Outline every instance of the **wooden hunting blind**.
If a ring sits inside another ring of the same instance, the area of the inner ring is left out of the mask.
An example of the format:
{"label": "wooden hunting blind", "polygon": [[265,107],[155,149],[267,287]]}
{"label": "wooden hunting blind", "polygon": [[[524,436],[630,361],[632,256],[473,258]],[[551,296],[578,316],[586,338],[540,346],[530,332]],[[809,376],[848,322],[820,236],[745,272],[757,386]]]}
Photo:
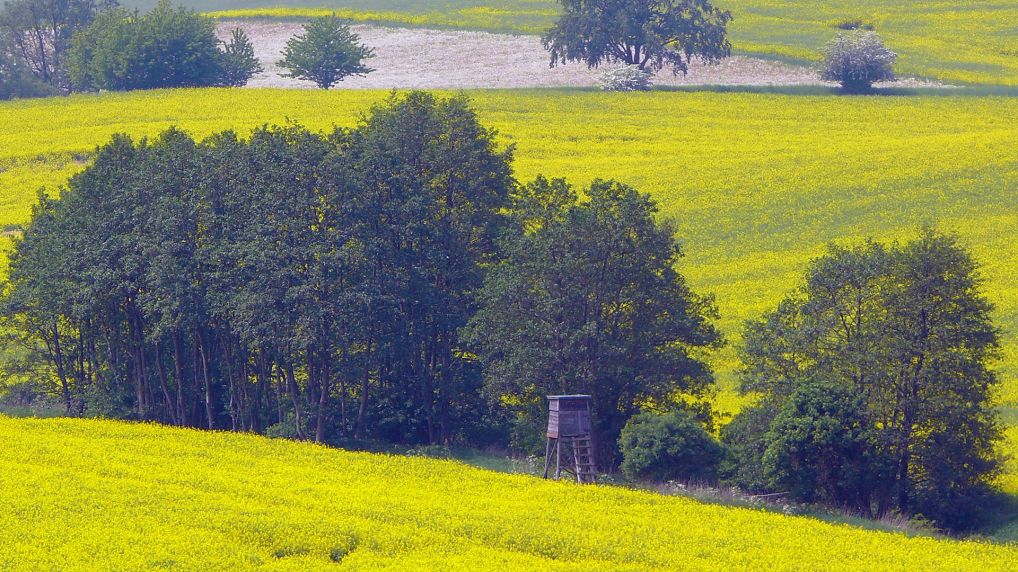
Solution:
{"label": "wooden hunting blind", "polygon": [[[579,483],[593,483],[596,479],[596,466],[592,436],[591,396],[587,395],[553,395],[547,397],[549,404],[549,413],[544,478],[548,477],[552,456],[555,456],[555,479],[560,478],[562,472],[571,472]],[[567,454],[570,450],[572,459],[567,459],[567,465],[562,464],[562,445],[566,445]]]}

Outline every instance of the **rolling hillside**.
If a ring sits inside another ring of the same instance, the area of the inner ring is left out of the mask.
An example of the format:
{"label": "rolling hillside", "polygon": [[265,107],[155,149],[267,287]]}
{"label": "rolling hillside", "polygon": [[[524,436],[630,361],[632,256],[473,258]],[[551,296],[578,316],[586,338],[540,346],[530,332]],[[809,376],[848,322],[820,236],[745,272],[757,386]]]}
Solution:
{"label": "rolling hillside", "polygon": [[[820,3],[801,0],[718,0],[716,4],[732,11],[731,36],[736,52],[804,61],[817,59],[819,48],[835,34],[838,23],[858,20],[874,26],[901,56],[898,69],[903,74],[937,78],[943,81],[1018,86],[1018,49],[1013,40],[1018,21],[1018,3],[1006,0],[869,0],[832,0]],[[334,13],[350,19],[387,24],[469,29],[538,34],[548,28],[558,14],[559,4],[556,0],[183,0],[186,5],[225,16],[306,17]],[[155,4],[156,0],[124,0],[123,5],[145,8]]]}
{"label": "rolling hillside", "polygon": [[106,421],[66,420],[16,420],[0,416],[0,569],[13,571],[55,569],[164,570],[326,570],[341,565],[343,570],[691,570],[695,569],[810,570],[1013,570],[1018,561],[1018,548],[875,532],[754,510],[701,504],[690,500],[610,487],[583,487],[522,476],[493,473],[454,462],[345,452],[310,445],[237,434],[212,433]]}

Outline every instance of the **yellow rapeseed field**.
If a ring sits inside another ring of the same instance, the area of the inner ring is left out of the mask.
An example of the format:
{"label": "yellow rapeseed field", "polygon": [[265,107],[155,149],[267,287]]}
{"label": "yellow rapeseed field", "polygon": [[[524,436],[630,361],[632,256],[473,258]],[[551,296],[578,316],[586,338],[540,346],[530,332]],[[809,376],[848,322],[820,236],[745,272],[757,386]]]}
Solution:
{"label": "yellow rapeseed field", "polygon": [[[661,203],[661,216],[675,218],[688,255],[681,269],[698,289],[715,293],[722,313],[721,327],[732,343],[716,360],[724,390],[718,398],[721,410],[736,411],[743,401],[733,392],[741,323],[769,309],[801,280],[805,263],[830,241],[909,238],[923,222],[936,222],[943,230],[957,231],[982,265],[985,292],[996,306],[995,318],[1003,333],[1004,353],[999,369],[1003,382],[999,399],[1009,423],[1018,425],[1018,263],[1013,240],[1018,231],[1018,99],[999,97],[843,97],[733,93],[656,92],[645,94],[612,94],[578,91],[537,90],[470,92],[483,122],[499,129],[503,143],[516,145],[516,169],[521,180],[543,173],[585,184],[595,177],[617,178],[650,193]],[[260,124],[297,120],[315,129],[354,124],[361,113],[388,93],[372,91],[219,90],[159,91],[0,103],[0,227],[26,223],[38,187],[53,189],[88,161],[95,148],[116,132],[150,136],[173,124],[200,136],[231,127],[243,133]],[[1006,488],[1018,494],[1018,466],[1013,466]],[[1010,431],[1009,450],[1018,457],[1018,431]]]}
{"label": "yellow rapeseed field", "polygon": [[[801,0],[716,0],[713,4],[730,10],[736,18],[730,26],[732,41],[737,52],[809,61],[819,59],[819,50],[837,31],[840,24],[857,21],[874,27],[901,57],[898,68],[902,74],[934,77],[951,82],[1018,85],[1018,48],[1014,40],[1018,19],[1018,3],[1008,0],[833,0],[818,3]],[[411,26],[465,28],[531,34],[542,34],[555,20],[561,8],[557,0],[204,0],[190,3],[218,17],[276,17],[303,18],[333,14],[356,21]],[[142,0],[128,0],[128,4],[146,3]]]}
{"label": "yellow rapeseed field", "polygon": [[91,420],[19,420],[0,418],[0,569],[14,572],[44,570],[328,570],[340,563],[344,570],[869,570],[945,570],[1012,571],[1018,564],[1018,547],[875,532],[756,510],[702,504],[686,499],[603,486],[585,486],[489,472],[454,462],[336,451],[312,445],[237,434],[213,433]]}

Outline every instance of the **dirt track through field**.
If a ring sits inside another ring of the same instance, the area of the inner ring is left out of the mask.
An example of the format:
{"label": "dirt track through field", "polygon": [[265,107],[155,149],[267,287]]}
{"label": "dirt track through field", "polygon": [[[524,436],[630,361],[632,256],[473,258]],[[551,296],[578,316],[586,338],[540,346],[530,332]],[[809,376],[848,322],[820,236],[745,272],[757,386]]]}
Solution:
{"label": "dirt track through field", "polygon": [[[341,88],[477,88],[574,87],[596,86],[599,72],[576,63],[550,68],[548,54],[537,37],[473,32],[394,28],[360,25],[352,27],[364,43],[375,49],[375,56],[366,63],[376,71],[364,77],[349,78],[337,86]],[[734,55],[717,66],[694,65],[686,76],[675,76],[668,72],[659,74],[654,83],[660,85],[820,85],[815,72],[806,67]],[[240,26],[250,36],[264,71],[249,82],[248,87],[314,88],[312,83],[279,76],[283,71],[276,65],[287,40],[302,31],[301,23],[251,20],[220,21],[218,31],[222,39],[227,39],[231,30]],[[911,87],[931,84],[909,80],[897,84]]]}

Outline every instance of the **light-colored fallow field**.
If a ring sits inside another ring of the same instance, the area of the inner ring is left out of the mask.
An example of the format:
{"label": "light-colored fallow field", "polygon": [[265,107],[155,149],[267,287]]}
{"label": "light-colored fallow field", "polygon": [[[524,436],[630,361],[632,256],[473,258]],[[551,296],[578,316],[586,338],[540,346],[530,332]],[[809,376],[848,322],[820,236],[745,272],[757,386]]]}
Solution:
{"label": "light-colored fallow field", "polygon": [[[340,87],[377,89],[402,88],[437,89],[562,87],[596,87],[600,71],[589,69],[579,62],[550,67],[550,57],[537,36],[502,34],[485,32],[382,27],[369,25],[356,25],[351,28],[359,35],[363,43],[375,50],[375,56],[365,63],[376,70],[364,77],[351,77],[341,82]],[[779,86],[832,85],[819,80],[816,70],[809,66],[744,56],[733,56],[716,65],[708,66],[695,62],[686,75],[663,71],[654,78],[655,84],[672,86],[699,85]],[[277,65],[287,41],[303,31],[300,21],[257,20],[222,20],[218,26],[218,35],[225,40],[233,29],[242,28],[252,40],[256,55],[264,70],[249,82],[250,87],[315,88],[314,83],[280,76],[287,71]],[[886,85],[897,87],[926,87],[940,85],[935,82],[906,78]]]}

